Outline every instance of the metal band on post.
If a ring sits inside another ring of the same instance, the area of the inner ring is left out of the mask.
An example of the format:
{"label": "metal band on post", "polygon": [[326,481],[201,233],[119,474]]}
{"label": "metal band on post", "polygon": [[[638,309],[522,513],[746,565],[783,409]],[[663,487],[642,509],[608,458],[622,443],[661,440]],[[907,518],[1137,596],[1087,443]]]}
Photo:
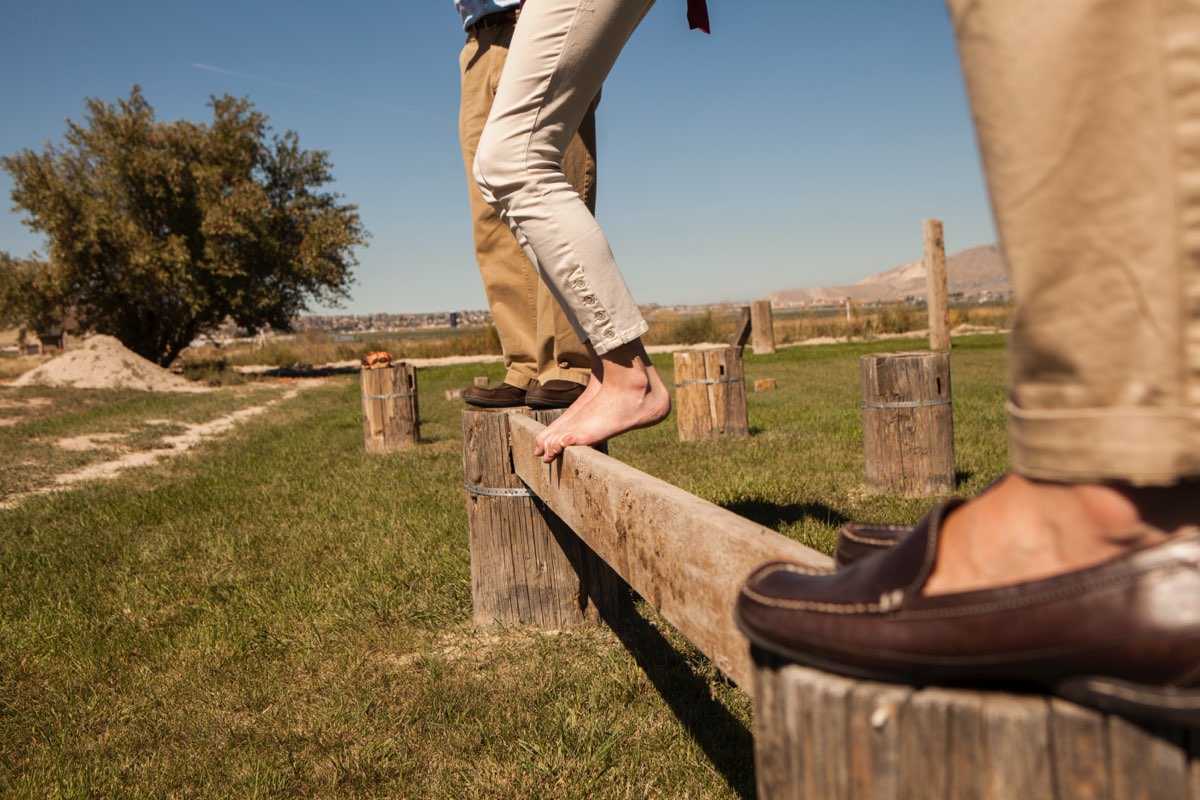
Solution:
{"label": "metal band on post", "polygon": [[478,496],[493,497],[531,497],[532,495],[527,488],[500,488],[476,486],[468,483],[464,483],[464,488],[470,493]]}
{"label": "metal band on post", "polygon": [[737,377],[729,377],[717,379],[701,379],[680,381],[674,384],[676,388],[691,385],[712,385],[717,384],[745,382],[742,376]]}
{"label": "metal band on post", "polygon": [[885,409],[890,408],[915,408],[930,407],[944,405],[949,405],[952,401],[950,397],[937,399],[916,401],[878,402],[862,402],[861,407],[864,408]]}

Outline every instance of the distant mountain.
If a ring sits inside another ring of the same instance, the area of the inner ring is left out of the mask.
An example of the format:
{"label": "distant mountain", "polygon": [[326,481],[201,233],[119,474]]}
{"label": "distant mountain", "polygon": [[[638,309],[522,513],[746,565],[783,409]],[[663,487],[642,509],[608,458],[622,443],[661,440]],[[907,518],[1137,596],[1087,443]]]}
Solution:
{"label": "distant mountain", "polygon": [[[922,260],[915,260],[849,285],[785,290],[769,294],[764,298],[778,304],[796,304],[844,301],[848,297],[857,302],[891,301],[914,295],[924,297],[926,290],[926,272]],[[1003,252],[997,243],[968,249],[947,257],[947,276],[949,293],[973,297],[986,294],[1004,294],[1011,291],[1008,280]]]}

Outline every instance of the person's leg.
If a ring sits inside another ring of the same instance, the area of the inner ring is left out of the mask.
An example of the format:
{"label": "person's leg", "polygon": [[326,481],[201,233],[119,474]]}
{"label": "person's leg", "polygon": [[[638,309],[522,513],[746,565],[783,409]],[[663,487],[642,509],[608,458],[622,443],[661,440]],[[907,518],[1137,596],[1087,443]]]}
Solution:
{"label": "person's leg", "polygon": [[[567,381],[577,384],[587,384],[590,373],[590,360],[585,346],[576,335],[565,313],[546,284],[538,278],[537,354],[539,383],[544,385],[552,381]],[[597,198],[596,123],[597,100],[591,105],[564,154],[563,171],[569,183],[577,191],[591,213],[595,214]]]}
{"label": "person's leg", "polygon": [[506,68],[476,156],[475,176],[485,197],[497,207],[569,317],[579,339],[588,343],[595,355],[592,380],[598,385],[538,440],[545,459],[550,460],[569,444],[588,444],[665,419],[670,407],[669,393],[646,356],[639,337],[648,329],[621,275],[604,236],[590,211],[571,187],[562,170],[563,153],[629,36],[653,0],[612,0],[601,5],[588,0],[543,0],[525,9],[513,41]]}
{"label": "person's leg", "polygon": [[1026,0],[950,0],[959,46],[997,223],[1010,265],[1018,308],[1010,343],[1011,377],[1008,409],[1013,474],[947,519],[927,593],[935,594],[1042,577],[1104,561],[1200,521],[1200,198],[1200,10],[1192,3],[1128,3],[1088,0],[1049,4]]}
{"label": "person's leg", "polygon": [[460,56],[462,86],[460,116],[460,139],[468,180],[476,256],[489,306],[499,337],[506,367],[505,383],[523,390],[527,389],[538,380],[540,343],[538,339],[539,291],[544,292],[540,280],[508,227],[492,205],[483,198],[472,174],[476,150],[503,71],[513,28],[500,26],[484,29],[469,38]]}

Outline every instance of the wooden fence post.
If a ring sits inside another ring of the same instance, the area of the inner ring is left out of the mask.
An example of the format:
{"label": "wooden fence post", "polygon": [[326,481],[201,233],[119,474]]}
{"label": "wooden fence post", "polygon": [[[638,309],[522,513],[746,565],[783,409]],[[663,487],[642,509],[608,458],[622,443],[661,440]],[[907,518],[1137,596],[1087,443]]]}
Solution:
{"label": "wooden fence post", "polygon": [[749,435],[748,415],[741,349],[734,347],[719,347],[704,350],[682,351],[674,353],[675,396],[679,440],[684,441],[744,437]]}
{"label": "wooden fence post", "polygon": [[400,361],[388,367],[373,369],[363,367],[360,372],[365,449],[370,453],[383,453],[415,446],[420,440],[416,366]]}
{"label": "wooden fence post", "polygon": [[951,492],[955,489],[956,472],[954,450],[949,354],[912,350],[908,352],[867,354],[860,358],[866,484],[869,491],[917,495],[933,495]]}
{"label": "wooden fence post", "polygon": [[757,669],[755,699],[755,756],[759,800],[828,800],[884,798],[891,800],[941,800],[945,798],[1020,798],[1024,800],[1171,798],[1200,800],[1200,783],[1190,771],[1200,750],[1200,736],[1186,728],[1165,725],[1143,726],[1058,699],[996,692],[912,687],[855,680],[779,662],[755,648],[752,652]]}
{"label": "wooden fence post", "polygon": [[930,349],[936,351],[948,351],[951,346],[949,319],[947,267],[945,253],[942,221],[934,219],[923,220],[924,245],[924,262],[927,278],[927,302]]}
{"label": "wooden fence post", "polygon": [[736,325],[734,332],[730,338],[729,345],[736,348],[740,351],[744,348],[751,335],[752,327],[752,319],[751,308],[748,306],[742,306],[739,310],[739,319]]}
{"label": "wooden fence post", "polygon": [[751,303],[751,314],[752,346],[755,354],[769,354],[775,352],[776,346],[773,325],[773,318],[771,304],[769,300],[761,300]]}
{"label": "wooden fence post", "polygon": [[546,424],[561,414],[561,410],[533,411],[521,408],[500,410],[468,409],[463,410],[463,457],[470,546],[473,617],[476,624],[527,624],[549,629],[569,628],[594,623],[618,613],[623,581],[551,511],[529,491],[514,473],[507,417],[513,414],[526,415]]}

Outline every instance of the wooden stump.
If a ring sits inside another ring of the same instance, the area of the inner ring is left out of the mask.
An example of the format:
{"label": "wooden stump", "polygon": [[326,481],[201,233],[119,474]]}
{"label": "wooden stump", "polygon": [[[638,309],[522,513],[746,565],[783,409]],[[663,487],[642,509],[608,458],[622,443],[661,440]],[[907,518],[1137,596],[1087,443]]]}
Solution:
{"label": "wooden stump", "polygon": [[388,367],[373,369],[363,368],[360,372],[365,447],[368,453],[384,453],[415,446],[419,440],[418,394],[416,368],[410,364],[400,362]]}
{"label": "wooden stump", "polygon": [[867,490],[915,495],[933,495],[954,491],[956,475],[954,451],[949,357],[947,353],[913,352],[866,354],[860,359],[866,481]]}
{"label": "wooden stump", "polygon": [[752,346],[755,354],[767,354],[774,353],[776,348],[773,326],[773,318],[770,300],[754,301],[751,305]]}
{"label": "wooden stump", "polygon": [[548,425],[562,410],[532,411],[526,408],[498,410],[470,409],[463,410],[463,457],[470,546],[473,617],[476,624],[527,624],[549,629],[575,628],[617,614],[624,582],[555,515],[529,491],[514,473],[507,419],[510,414],[524,414]]}
{"label": "wooden stump", "polygon": [[1168,726],[1147,726],[1039,695],[913,687],[854,680],[793,665],[782,665],[756,649],[755,748],[759,800],[787,798],[817,800],[957,800],[961,798],[1039,800],[1166,798],[1200,800],[1200,731]]}
{"label": "wooden stump", "polygon": [[674,353],[675,398],[680,441],[686,441],[749,436],[749,430],[742,359],[738,348],[732,346]]}
{"label": "wooden stump", "polygon": [[936,351],[948,351],[951,346],[949,318],[947,274],[942,221],[934,219],[923,220],[924,248],[924,262],[927,278],[927,301],[930,349]]}

